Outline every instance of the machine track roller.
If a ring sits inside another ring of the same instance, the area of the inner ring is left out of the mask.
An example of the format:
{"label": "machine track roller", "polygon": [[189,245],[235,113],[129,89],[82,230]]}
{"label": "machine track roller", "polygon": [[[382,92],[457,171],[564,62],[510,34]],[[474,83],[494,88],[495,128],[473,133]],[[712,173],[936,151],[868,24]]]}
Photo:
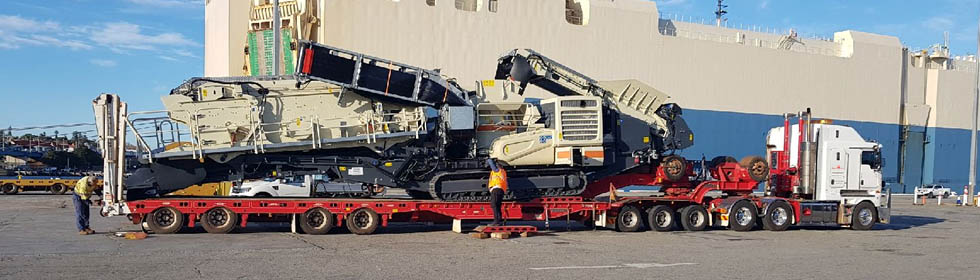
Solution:
{"label": "machine track roller", "polygon": [[172,234],[177,232],[184,226],[184,216],[180,211],[172,207],[162,207],[151,212],[146,218],[148,227],[155,233],[160,234]]}
{"label": "machine track roller", "polygon": [[332,228],[335,222],[335,217],[330,211],[323,208],[318,207],[309,210],[300,216],[300,227],[305,233],[313,235],[320,235],[328,233]]}
{"label": "machine track roller", "polygon": [[672,155],[664,158],[661,163],[665,175],[667,180],[676,182],[682,180],[686,176],[687,168],[687,164],[686,160],[682,157],[676,155]]}
{"label": "machine track roller", "polygon": [[758,211],[756,206],[750,200],[742,200],[735,203],[729,215],[729,223],[730,229],[737,231],[748,231],[753,230],[757,223]]}
{"label": "machine track roller", "polygon": [[68,187],[66,185],[62,184],[55,184],[50,187],[49,191],[54,194],[59,195],[66,193],[68,191]]}
{"label": "machine track roller", "polygon": [[680,210],[680,221],[683,228],[688,231],[703,231],[707,226],[709,217],[707,210],[703,206],[696,204],[692,205],[686,206]]}
{"label": "machine track roller", "polygon": [[751,179],[761,182],[767,181],[769,179],[769,175],[770,169],[767,162],[762,157],[756,156],[746,156],[738,163],[744,168],[746,168]]}
{"label": "machine track roller", "polygon": [[379,226],[381,221],[380,216],[373,210],[369,208],[361,208],[356,210],[347,216],[347,228],[353,233],[359,235],[366,235],[373,234]]}
{"label": "machine track roller", "polygon": [[622,208],[619,213],[616,220],[616,230],[624,232],[635,232],[643,230],[643,218],[642,211],[638,207],[631,205],[627,205]]}
{"label": "machine track roller", "polygon": [[677,223],[677,214],[671,207],[664,205],[656,205],[647,211],[648,216],[647,217],[649,227],[654,230],[660,232],[667,232],[676,229]]}
{"label": "machine track roller", "polygon": [[784,231],[788,229],[794,216],[793,208],[786,202],[782,200],[771,202],[766,209],[764,217],[762,219],[763,228],[772,231]]}
{"label": "machine track roller", "polygon": [[857,230],[870,230],[878,220],[878,215],[874,205],[869,202],[865,201],[858,204],[853,208],[851,218],[851,228]]}
{"label": "machine track roller", "polygon": [[225,234],[234,230],[238,222],[238,215],[229,209],[224,207],[216,207],[205,212],[202,216],[200,221],[202,228],[209,233],[216,234]]}

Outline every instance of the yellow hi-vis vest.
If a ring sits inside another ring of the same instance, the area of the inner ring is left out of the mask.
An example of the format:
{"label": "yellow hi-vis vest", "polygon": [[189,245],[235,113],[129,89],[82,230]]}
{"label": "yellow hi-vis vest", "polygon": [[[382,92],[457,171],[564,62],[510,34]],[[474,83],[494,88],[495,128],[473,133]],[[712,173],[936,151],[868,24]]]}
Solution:
{"label": "yellow hi-vis vest", "polygon": [[491,169],[490,177],[488,185],[488,188],[492,190],[493,188],[498,187],[502,189],[505,193],[508,190],[507,177],[506,171],[502,168],[498,168],[499,171],[492,171]]}
{"label": "yellow hi-vis vest", "polygon": [[78,181],[77,182],[74,189],[74,193],[80,196],[80,199],[87,200],[92,193],[93,186],[89,186],[88,181],[89,177],[85,176]]}

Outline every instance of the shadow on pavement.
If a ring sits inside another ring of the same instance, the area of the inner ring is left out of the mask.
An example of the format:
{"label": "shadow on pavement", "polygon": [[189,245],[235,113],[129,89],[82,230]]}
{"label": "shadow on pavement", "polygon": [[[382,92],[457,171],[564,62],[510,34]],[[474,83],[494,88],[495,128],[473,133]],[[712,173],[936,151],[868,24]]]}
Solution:
{"label": "shadow on pavement", "polygon": [[940,223],[946,221],[946,219],[932,217],[901,215],[893,215],[889,224],[879,224],[874,227],[874,230],[900,230],[923,226],[927,225]]}

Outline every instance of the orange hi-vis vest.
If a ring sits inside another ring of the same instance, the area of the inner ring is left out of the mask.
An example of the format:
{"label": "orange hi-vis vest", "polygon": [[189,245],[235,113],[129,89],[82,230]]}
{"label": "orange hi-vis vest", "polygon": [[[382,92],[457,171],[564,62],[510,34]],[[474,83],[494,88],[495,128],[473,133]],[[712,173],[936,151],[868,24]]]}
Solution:
{"label": "orange hi-vis vest", "polygon": [[500,170],[496,172],[491,170],[490,177],[488,185],[488,188],[491,190],[496,187],[500,188],[505,192],[508,190],[507,177],[506,171],[502,168],[497,168]]}

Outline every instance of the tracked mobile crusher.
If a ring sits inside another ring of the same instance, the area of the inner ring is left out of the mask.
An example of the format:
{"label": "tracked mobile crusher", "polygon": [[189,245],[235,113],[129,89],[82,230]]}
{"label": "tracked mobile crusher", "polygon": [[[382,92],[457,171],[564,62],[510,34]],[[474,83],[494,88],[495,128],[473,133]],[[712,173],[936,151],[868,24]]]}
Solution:
{"label": "tracked mobile crusher", "polygon": [[[690,164],[672,152],[693,145],[693,135],[682,118],[680,106],[667,102],[667,95],[636,80],[596,81],[531,50],[513,50],[499,59],[494,79],[477,82],[477,90],[469,91],[434,71],[310,42],[301,43],[295,76],[267,77],[192,78],[162,98],[166,111],[128,114],[127,119],[138,141],[141,164],[125,181],[129,199],[158,196],[201,182],[236,181],[286,174],[322,174],[327,181],[351,184],[354,196],[369,196],[387,187],[405,189],[413,198],[433,198],[446,201],[486,201],[486,158],[495,158],[507,167],[512,186],[506,197],[513,199],[581,195],[588,183],[616,174],[661,172],[664,181],[681,180]],[[94,102],[97,112],[119,99],[115,95],[102,95]],[[530,85],[553,96],[545,99],[523,98]]]}

